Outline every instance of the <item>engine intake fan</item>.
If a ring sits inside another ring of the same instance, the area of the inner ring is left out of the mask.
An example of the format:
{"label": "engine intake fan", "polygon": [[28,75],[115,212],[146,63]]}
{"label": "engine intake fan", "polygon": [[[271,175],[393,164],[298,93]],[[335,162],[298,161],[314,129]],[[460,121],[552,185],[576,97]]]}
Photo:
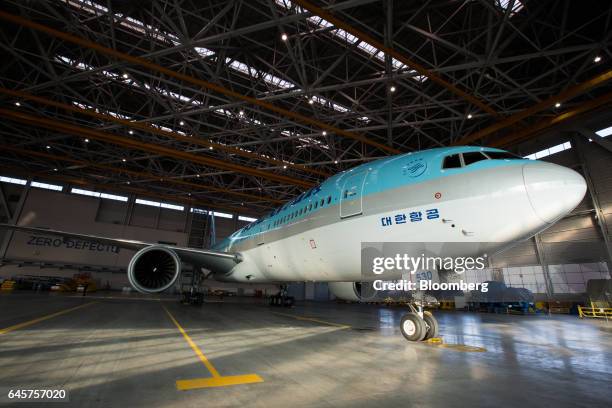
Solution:
{"label": "engine intake fan", "polygon": [[172,249],[162,246],[149,246],[138,251],[132,258],[128,266],[128,278],[131,285],[138,291],[142,293],[159,293],[171,287],[176,281],[181,271],[181,262],[178,256]]}

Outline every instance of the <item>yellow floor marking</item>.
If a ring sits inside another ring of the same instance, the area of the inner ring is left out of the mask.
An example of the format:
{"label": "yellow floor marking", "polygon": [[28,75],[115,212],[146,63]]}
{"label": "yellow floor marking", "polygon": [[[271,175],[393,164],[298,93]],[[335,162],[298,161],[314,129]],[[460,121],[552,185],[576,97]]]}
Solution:
{"label": "yellow floor marking", "polygon": [[21,329],[35,324],[76,310],[80,309],[98,302],[91,302],[85,304],[74,307],[64,310],[48,315],[25,322],[14,325],[0,330],[0,335],[6,334],[15,330]]}
{"label": "yellow floor marking", "polygon": [[207,378],[202,378],[187,380],[180,380],[176,381],[177,390],[188,390],[202,388],[217,387],[234,385],[263,382],[263,379],[259,376],[255,374],[245,374],[247,375],[227,376],[223,376]]}
{"label": "yellow floor marking", "polygon": [[322,324],[329,325],[337,327],[344,329],[348,329],[352,327],[353,326],[348,325],[331,322],[326,321],[315,318],[303,316],[294,315],[290,314],[275,312],[272,313],[274,314],[293,318],[297,320],[308,321],[314,322]]}
{"label": "yellow floor marking", "polygon": [[216,369],[182,327],[169,311],[164,306],[163,308],[200,360],[208,370],[213,378],[202,378],[187,380],[180,380],[176,381],[177,390],[187,390],[201,388],[215,387],[253,383],[263,382],[262,378],[256,374],[251,374],[232,376],[221,376]]}

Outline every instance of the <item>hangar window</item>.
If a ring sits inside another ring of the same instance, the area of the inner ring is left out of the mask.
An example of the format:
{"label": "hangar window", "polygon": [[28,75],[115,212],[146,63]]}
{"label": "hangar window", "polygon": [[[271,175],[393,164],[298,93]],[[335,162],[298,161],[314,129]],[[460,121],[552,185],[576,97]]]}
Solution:
{"label": "hangar window", "polygon": [[485,155],[487,156],[491,159],[523,159],[522,157],[514,155],[514,154],[507,152],[502,152],[484,151]]}
{"label": "hangar window", "polygon": [[157,202],[148,200],[140,199],[136,199],[135,201],[137,205],[138,204],[150,206],[163,208],[175,210],[179,211],[183,211],[184,207],[182,206],[166,203]]}
{"label": "hangar window", "polygon": [[460,156],[459,154],[454,154],[452,155],[446,156],[444,159],[443,165],[443,169],[461,168],[462,166]]}
{"label": "hangar window", "polygon": [[213,212],[213,215],[216,217],[232,219],[233,217],[233,215],[228,213],[218,212]]}
{"label": "hangar window", "polygon": [[128,201],[128,197],[115,195],[111,194],[103,193],[87,190],[75,188],[71,188],[71,193],[101,198],[119,201],[126,202]]}
{"label": "hangar window", "polygon": [[0,182],[12,183],[13,184],[25,185],[28,182],[25,180],[15,178],[0,176]]}
{"label": "hangar window", "polygon": [[566,142],[537,152],[527,156],[524,158],[535,160],[555,154],[562,151],[567,150],[572,148],[571,142]]}
{"label": "hangar window", "polygon": [[463,158],[465,167],[466,166],[468,166],[472,164],[483,160],[487,160],[486,156],[480,152],[466,152],[468,153],[463,153]]}
{"label": "hangar window", "polygon": [[257,220],[258,219],[250,217],[244,216],[238,216],[238,218],[240,221],[253,222]]}
{"label": "hangar window", "polygon": [[34,187],[45,189],[53,190],[58,191],[62,191],[63,189],[63,187],[62,186],[44,183],[33,181],[32,180],[31,186]]}
{"label": "hangar window", "polygon": [[190,212],[195,213],[202,214],[204,215],[208,214],[208,211],[202,209],[196,208],[191,208]]}

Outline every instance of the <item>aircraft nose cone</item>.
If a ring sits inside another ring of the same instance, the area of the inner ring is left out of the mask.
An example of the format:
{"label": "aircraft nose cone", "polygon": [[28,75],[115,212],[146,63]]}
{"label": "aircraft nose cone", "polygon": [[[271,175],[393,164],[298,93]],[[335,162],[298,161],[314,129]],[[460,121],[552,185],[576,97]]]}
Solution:
{"label": "aircraft nose cone", "polygon": [[571,169],[551,163],[539,162],[535,162],[523,165],[523,177],[528,197],[536,215],[547,223],[552,223],[572,211],[582,200],[586,192],[587,187],[584,178],[577,172]]}

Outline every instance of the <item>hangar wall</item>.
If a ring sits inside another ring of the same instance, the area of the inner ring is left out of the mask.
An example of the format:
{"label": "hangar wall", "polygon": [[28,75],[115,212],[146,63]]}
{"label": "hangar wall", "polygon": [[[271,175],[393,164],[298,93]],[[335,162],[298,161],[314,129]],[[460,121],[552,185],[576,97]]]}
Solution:
{"label": "hangar wall", "polygon": [[[17,222],[21,225],[26,225],[103,236],[173,244],[187,246],[197,234],[207,233],[207,231],[192,231],[193,214],[188,207],[181,211],[137,204],[132,196],[125,202],[70,193],[66,186],[62,192],[2,182],[0,186],[0,222]],[[128,285],[125,270],[134,251],[119,248],[107,245],[93,245],[76,239],[66,242],[58,238],[0,230],[0,257],[2,261],[0,268],[0,279],[22,275],[53,276],[69,277],[80,271],[88,271],[105,287],[107,283],[113,288],[120,288]],[[216,238],[221,239],[246,223],[235,216],[231,219],[215,217]],[[224,284],[216,283],[214,288],[225,288]]]}
{"label": "hangar wall", "polygon": [[540,159],[575,169],[587,179],[588,190],[581,204],[570,214],[545,231],[507,251],[491,259],[490,268],[480,271],[471,271],[466,273],[466,280],[473,282],[503,279],[507,286],[527,288],[543,299],[565,299],[570,300],[583,298],[587,281],[591,279],[610,279],[611,264],[609,243],[612,238],[612,187],[612,152],[577,132],[558,132],[532,142],[527,142],[519,147],[520,155],[527,155],[567,142],[571,142],[571,148]]}

